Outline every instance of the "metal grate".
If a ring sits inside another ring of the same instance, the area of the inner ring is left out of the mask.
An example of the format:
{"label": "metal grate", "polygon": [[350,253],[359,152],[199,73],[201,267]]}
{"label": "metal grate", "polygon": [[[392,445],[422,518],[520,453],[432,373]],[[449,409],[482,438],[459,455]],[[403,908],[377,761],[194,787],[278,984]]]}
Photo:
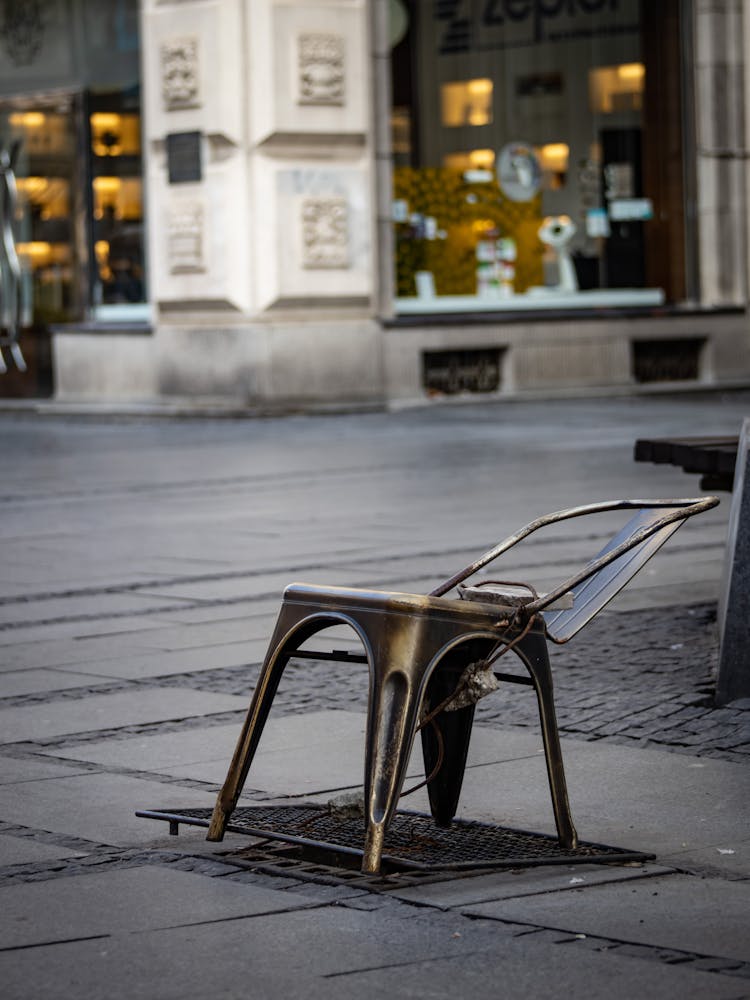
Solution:
{"label": "metal grate", "polygon": [[501,364],[502,350],[497,348],[482,348],[480,349],[456,349],[444,351],[428,351],[423,353],[423,365],[422,378],[424,388],[429,392],[437,392],[451,395],[463,392],[480,393],[497,392],[501,384]]}
{"label": "metal grate", "polygon": [[[648,860],[654,856],[601,844],[583,843],[574,849],[561,849],[555,837],[472,821],[455,820],[449,829],[436,827],[431,817],[421,813],[398,811],[392,820],[388,830],[383,861],[389,870],[460,871],[464,869],[516,867],[583,862],[619,862]],[[346,866],[345,857],[361,858],[364,835],[363,817],[331,813],[326,806],[312,805],[239,807],[233,813],[226,830],[248,836],[269,838],[311,849],[319,860],[328,853],[333,864]],[[138,816],[169,821],[171,832],[176,833],[180,823],[208,827],[211,809],[193,809],[178,813],[153,810],[139,811]]]}
{"label": "metal grate", "polygon": [[694,381],[700,379],[701,369],[701,360],[706,340],[705,336],[667,340],[637,340],[632,342],[632,372],[637,383],[644,383],[678,381]]}

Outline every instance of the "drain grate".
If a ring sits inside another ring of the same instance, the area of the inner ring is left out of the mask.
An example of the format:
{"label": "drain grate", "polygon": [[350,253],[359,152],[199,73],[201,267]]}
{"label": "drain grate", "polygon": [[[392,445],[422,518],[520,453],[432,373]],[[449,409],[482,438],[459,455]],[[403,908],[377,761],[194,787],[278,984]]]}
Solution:
{"label": "drain grate", "polygon": [[[555,837],[473,821],[457,820],[447,829],[436,827],[430,815],[399,810],[393,818],[388,831],[383,859],[384,871],[459,871],[470,869],[516,867],[587,862],[626,862],[652,860],[652,855],[594,843],[582,843],[575,849],[561,848]],[[257,838],[268,838],[309,849],[319,861],[327,860],[336,867],[350,867],[363,855],[364,821],[361,816],[348,816],[330,812],[326,806],[312,805],[238,807],[232,814],[227,831]],[[180,823],[208,827],[212,809],[189,809],[179,813],[156,810],[141,810],[135,815],[169,822],[171,833],[177,833]]]}

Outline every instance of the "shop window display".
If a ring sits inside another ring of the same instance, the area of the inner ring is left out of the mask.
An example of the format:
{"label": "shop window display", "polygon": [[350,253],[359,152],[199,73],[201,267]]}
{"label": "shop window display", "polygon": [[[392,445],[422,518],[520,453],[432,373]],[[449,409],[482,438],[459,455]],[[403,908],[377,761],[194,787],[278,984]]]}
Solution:
{"label": "shop window display", "polygon": [[[391,0],[400,31],[392,49],[393,142],[393,209],[397,313],[416,313],[602,307],[654,307],[680,294],[664,280],[657,253],[656,216],[660,194],[654,167],[659,158],[659,134],[650,126],[648,78],[650,61],[658,60],[658,14],[644,20],[639,0],[519,0],[430,2]],[[684,220],[674,212],[668,221],[677,244]]]}
{"label": "shop window display", "polygon": [[5,17],[13,27],[0,52],[0,149],[13,152],[18,203],[6,237],[13,240],[21,269],[22,326],[148,318],[148,309],[144,276],[142,172],[140,130],[140,96],[139,9],[137,0],[119,0],[115,3],[81,0],[74,5],[46,5],[43,15],[23,21],[21,14]]}
{"label": "shop window display", "polygon": [[143,223],[140,129],[140,117],[137,111],[124,107],[121,95],[104,95],[91,100],[92,107],[108,109],[90,112],[94,244],[96,268],[94,298],[97,306],[125,306],[144,302]]}

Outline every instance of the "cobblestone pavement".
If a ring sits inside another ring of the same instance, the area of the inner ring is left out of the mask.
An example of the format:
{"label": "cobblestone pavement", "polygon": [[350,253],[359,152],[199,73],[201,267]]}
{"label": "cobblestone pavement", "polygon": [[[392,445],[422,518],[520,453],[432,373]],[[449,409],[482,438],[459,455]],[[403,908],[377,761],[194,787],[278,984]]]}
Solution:
{"label": "cobblestone pavement", "polygon": [[[691,608],[672,608],[604,614],[570,643],[551,650],[559,728],[562,732],[592,741],[623,742],[733,760],[746,760],[750,754],[750,705],[718,708],[713,703],[714,674],[716,658],[715,607],[703,605]],[[360,673],[351,667],[307,662],[289,671],[273,705],[277,713],[327,708],[366,709],[366,686]],[[507,685],[478,703],[476,718],[477,723],[539,727],[536,701],[530,691]],[[239,694],[248,692],[248,676],[257,677],[257,666],[251,671],[232,669],[195,677],[193,681],[208,690]],[[505,670],[513,654],[497,665]],[[192,683],[189,674],[178,683]]]}
{"label": "cobblestone pavement", "polygon": [[[715,606],[700,606],[605,613],[569,644],[551,648],[559,731],[585,740],[660,748],[694,755],[741,761],[750,757],[750,705],[739,703],[719,709],[713,701],[716,643]],[[288,668],[274,703],[274,714],[282,715],[333,708],[365,711],[367,706],[366,667],[305,660]],[[257,663],[154,677],[143,681],[121,681],[0,699],[0,709],[86,699],[91,696],[152,687],[164,687],[249,696],[260,668]],[[507,684],[477,705],[476,722],[482,724],[539,728],[536,700],[530,691]],[[65,746],[78,746],[90,740],[123,739],[138,733],[170,732],[200,724],[198,719],[128,726],[109,731],[99,730],[15,745],[16,753],[54,747],[63,758]],[[210,723],[218,725],[240,718],[239,712],[212,715]],[[498,669],[509,667],[512,655]]]}

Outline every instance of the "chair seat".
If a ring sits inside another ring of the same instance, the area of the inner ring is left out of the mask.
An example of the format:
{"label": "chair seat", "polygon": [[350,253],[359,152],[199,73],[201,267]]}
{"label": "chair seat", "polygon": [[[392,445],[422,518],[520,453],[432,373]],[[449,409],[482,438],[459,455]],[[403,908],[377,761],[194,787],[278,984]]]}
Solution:
{"label": "chair seat", "polygon": [[[529,589],[519,585],[486,582],[471,586],[458,585],[458,590],[463,600],[474,601],[496,604],[514,608],[528,604],[533,600],[543,600],[547,597],[547,593],[532,593]],[[545,606],[547,610],[571,610],[574,606],[574,595],[572,591],[568,591]]]}
{"label": "chair seat", "polygon": [[396,615],[400,614],[476,625],[481,628],[495,629],[504,611],[513,612],[519,603],[509,600],[504,604],[495,596],[490,596],[484,601],[481,596],[470,602],[460,599],[422,595],[403,592],[383,591],[295,582],[285,588],[283,598],[284,604],[307,605],[322,613],[326,610],[377,612]]}

